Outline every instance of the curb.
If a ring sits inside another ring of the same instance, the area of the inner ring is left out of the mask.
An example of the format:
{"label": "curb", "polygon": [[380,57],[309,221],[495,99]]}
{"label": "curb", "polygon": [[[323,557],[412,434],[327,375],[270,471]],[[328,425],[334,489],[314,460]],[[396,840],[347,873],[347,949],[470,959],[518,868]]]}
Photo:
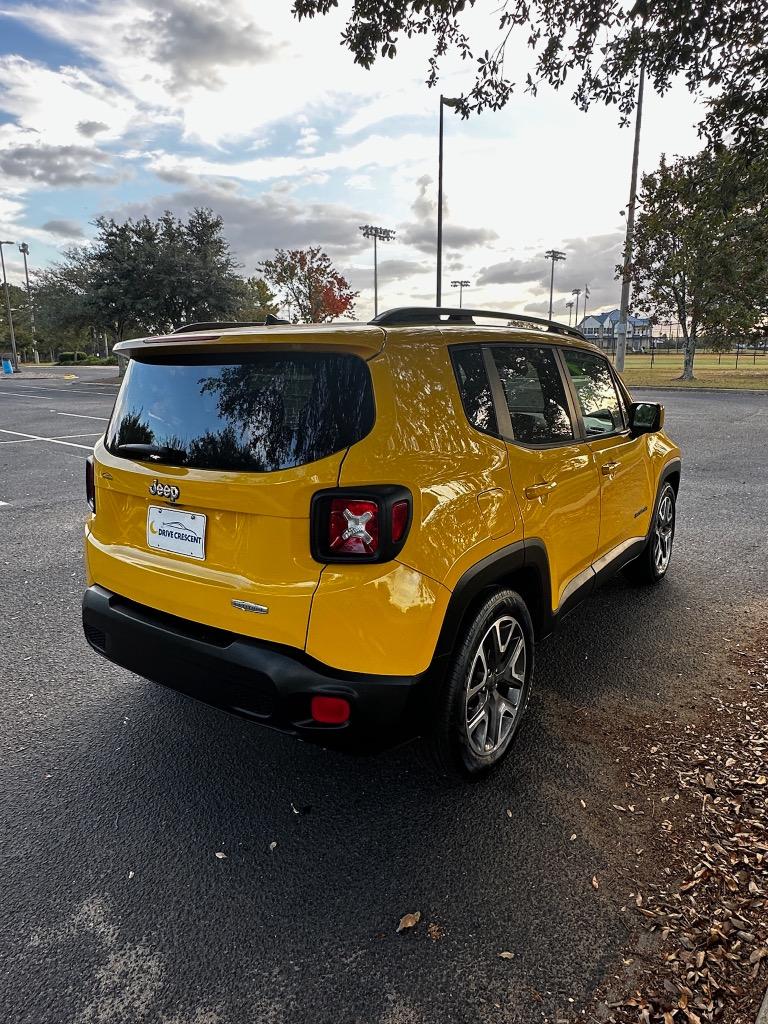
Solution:
{"label": "curb", "polygon": [[766,992],[756,1017],[755,1024],[768,1024],[768,989]]}
{"label": "curb", "polygon": [[635,384],[629,385],[633,390],[656,391],[683,393],[691,392],[700,393],[710,392],[732,394],[768,395],[768,389],[726,388],[706,387],[664,386],[652,385]]}

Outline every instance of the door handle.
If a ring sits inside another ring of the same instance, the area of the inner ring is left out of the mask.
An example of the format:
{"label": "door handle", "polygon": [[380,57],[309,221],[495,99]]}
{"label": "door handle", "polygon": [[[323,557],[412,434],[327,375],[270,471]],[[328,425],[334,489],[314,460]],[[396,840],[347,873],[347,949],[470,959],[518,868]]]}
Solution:
{"label": "door handle", "polygon": [[601,466],[601,471],[603,475],[608,476],[612,475],[620,466],[622,464],[618,461],[609,461]]}
{"label": "door handle", "polygon": [[546,496],[550,492],[554,490],[557,485],[555,481],[547,481],[536,484],[526,487],[524,491],[525,497],[532,500],[538,498]]}

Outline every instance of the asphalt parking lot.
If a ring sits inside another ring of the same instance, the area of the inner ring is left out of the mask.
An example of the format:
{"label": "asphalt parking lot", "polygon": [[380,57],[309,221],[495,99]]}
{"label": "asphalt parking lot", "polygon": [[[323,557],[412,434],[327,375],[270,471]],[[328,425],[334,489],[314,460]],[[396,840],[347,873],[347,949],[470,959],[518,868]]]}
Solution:
{"label": "asphalt parking lot", "polygon": [[[764,517],[768,501],[768,394],[656,393],[667,406],[667,428],[685,450],[677,539],[669,578],[651,593],[612,581],[538,652],[535,698],[515,751],[499,774],[479,785],[447,789],[426,775],[410,747],[372,759],[353,759],[303,745],[194,704],[110,665],[90,651],[81,635],[79,603],[84,583],[81,559],[85,456],[106,422],[115,394],[110,371],[83,369],[75,380],[0,377],[0,610],[2,851],[3,913],[0,923],[0,1007],[13,1024],[102,1024],[147,1021],[169,1024],[352,1024],[426,1024],[430,1022],[541,1021],[577,1011],[614,961],[628,931],[627,893],[612,876],[612,849],[589,831],[589,809],[610,773],[613,753],[589,738],[590,719],[630,713],[662,718],[670,705],[689,707],[697,678],[714,670],[718,645],[765,599],[768,583]],[[408,935],[395,933],[400,915],[419,909],[423,924]]]}

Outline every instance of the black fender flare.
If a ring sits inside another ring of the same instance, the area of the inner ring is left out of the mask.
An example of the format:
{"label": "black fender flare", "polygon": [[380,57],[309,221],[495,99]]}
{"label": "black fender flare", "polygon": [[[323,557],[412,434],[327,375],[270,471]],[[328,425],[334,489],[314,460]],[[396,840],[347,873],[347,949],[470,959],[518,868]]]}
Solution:
{"label": "black fender flare", "polygon": [[681,474],[682,463],[680,458],[676,457],[669,460],[663,467],[659,477],[652,515],[650,521],[649,528],[646,537],[646,544],[650,541],[653,525],[664,485],[673,477],[677,477],[677,486],[672,482],[676,497],[677,496]]}
{"label": "black fender flare", "polygon": [[545,625],[544,633],[548,632],[551,618],[550,601],[551,590],[549,564],[545,547],[541,541],[536,539],[516,541],[483,558],[463,574],[452,591],[435,651],[435,659],[447,656],[452,650],[468,611],[484,591],[495,585],[508,583],[521,591],[532,617],[536,634],[540,635],[543,618]]}

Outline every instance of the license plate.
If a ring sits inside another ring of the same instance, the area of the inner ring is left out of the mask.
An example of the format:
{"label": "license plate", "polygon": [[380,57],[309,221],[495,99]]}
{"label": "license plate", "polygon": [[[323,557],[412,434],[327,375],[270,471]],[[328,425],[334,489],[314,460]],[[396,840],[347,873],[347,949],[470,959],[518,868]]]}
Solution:
{"label": "license plate", "polygon": [[149,506],[147,521],[147,543],[152,548],[202,560],[205,558],[205,544],[206,516],[199,513],[191,513],[168,507]]}

